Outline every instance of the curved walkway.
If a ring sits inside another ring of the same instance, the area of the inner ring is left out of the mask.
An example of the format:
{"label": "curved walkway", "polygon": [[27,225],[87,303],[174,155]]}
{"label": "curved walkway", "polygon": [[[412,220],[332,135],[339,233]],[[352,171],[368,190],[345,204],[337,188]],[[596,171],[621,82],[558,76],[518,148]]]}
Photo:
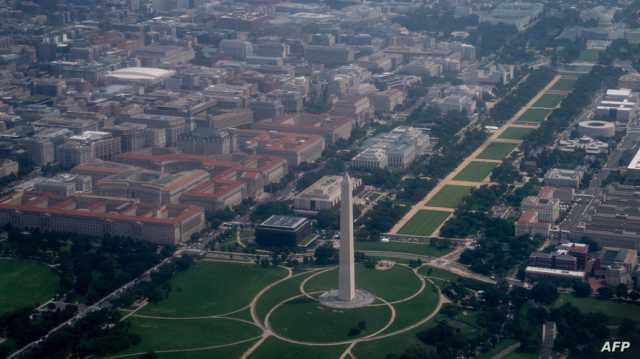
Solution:
{"label": "curved walkway", "polygon": [[[259,339],[259,336],[230,343],[203,347],[191,348],[185,349],[163,350],[159,350],[153,351],[156,353],[168,353],[189,352],[204,351],[229,347],[253,341]],[[138,356],[146,354],[148,352],[139,352],[135,353],[125,354],[107,357],[106,359],[112,359],[130,357]]]}
{"label": "curved walkway", "polygon": [[[186,320],[213,319],[230,320],[253,325],[262,330],[262,335],[236,341],[231,343],[183,349],[156,350],[155,353],[171,353],[204,351],[224,348],[251,342],[254,343],[242,354],[241,359],[247,359],[271,336],[288,343],[307,346],[335,346],[348,344],[348,346],[339,358],[356,358],[351,351],[358,343],[377,340],[403,334],[420,326],[430,320],[440,311],[442,306],[447,300],[442,294],[440,288],[428,278],[421,275],[418,271],[422,266],[410,269],[406,264],[397,264],[411,271],[420,281],[420,286],[418,290],[409,296],[393,301],[388,301],[382,297],[376,296],[381,303],[372,304],[367,307],[387,306],[390,312],[389,317],[384,326],[374,332],[358,338],[328,342],[319,342],[293,339],[279,334],[272,328],[269,321],[271,316],[279,307],[296,298],[305,297],[310,299],[317,300],[313,295],[320,292],[307,292],[305,287],[309,280],[317,276],[335,269],[338,267],[321,268],[294,274],[290,268],[282,266],[287,272],[286,276],[267,285],[254,295],[250,303],[238,309],[225,313],[205,316],[175,317],[145,315],[130,313],[132,317],[147,319],[170,320]],[[396,320],[397,314],[394,304],[403,303],[414,299],[426,289],[427,281],[436,288],[438,295],[438,303],[429,315],[406,327],[384,334]],[[263,295],[276,286],[286,281],[304,275],[309,275],[300,284],[298,288],[300,293],[285,299],[270,308],[262,322],[258,316],[256,309],[257,303]],[[250,310],[251,320],[236,318],[228,316],[248,309]],[[145,354],[144,352],[123,354],[107,357],[111,359],[134,357]]]}

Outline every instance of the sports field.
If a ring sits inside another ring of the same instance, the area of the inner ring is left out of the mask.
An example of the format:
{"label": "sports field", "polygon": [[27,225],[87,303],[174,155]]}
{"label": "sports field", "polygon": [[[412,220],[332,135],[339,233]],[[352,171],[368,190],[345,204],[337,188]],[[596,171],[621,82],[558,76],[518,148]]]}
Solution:
{"label": "sports field", "polygon": [[428,206],[437,207],[450,208],[455,209],[463,200],[470,191],[471,191],[472,187],[467,186],[445,185],[439,192],[435,194],[427,204]]}
{"label": "sports field", "polygon": [[59,277],[49,267],[44,264],[30,261],[7,259],[0,259],[0,315],[24,308],[40,305],[53,297],[58,289],[59,283]]}
{"label": "sports field", "polygon": [[477,159],[498,160],[502,160],[508,156],[517,146],[516,144],[508,143],[499,143],[495,142],[497,143],[492,143],[483,151],[478,155]]}
{"label": "sports field", "polygon": [[557,81],[553,87],[552,86],[551,90],[564,91],[570,91],[574,88],[576,81],[575,79],[563,78],[561,78],[561,79]]}
{"label": "sports field", "polygon": [[547,109],[529,109],[515,122],[535,123],[539,123],[543,122],[546,118],[553,110]]}
{"label": "sports field", "polygon": [[509,127],[498,137],[501,139],[508,139],[521,140],[523,139],[532,132],[535,130],[533,128],[521,127]]}
{"label": "sports field", "polygon": [[540,97],[538,101],[534,103],[533,107],[551,108],[552,109],[557,107],[561,103],[564,98],[564,96],[560,95],[549,94],[545,94],[541,97]]}
{"label": "sports field", "polygon": [[399,234],[429,236],[448,218],[450,214],[449,212],[429,210],[419,210],[398,232]]}
{"label": "sports field", "polygon": [[490,175],[491,171],[499,165],[496,163],[488,162],[472,161],[454,177],[454,180],[466,181],[479,182],[483,181],[486,177]]}

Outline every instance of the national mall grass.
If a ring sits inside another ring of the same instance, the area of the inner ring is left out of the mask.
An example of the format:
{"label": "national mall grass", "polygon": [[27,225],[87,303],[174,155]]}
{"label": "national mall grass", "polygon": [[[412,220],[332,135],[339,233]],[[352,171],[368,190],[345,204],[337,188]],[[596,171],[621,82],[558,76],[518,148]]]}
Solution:
{"label": "national mall grass", "polygon": [[529,109],[515,122],[536,123],[542,123],[546,118],[553,110],[547,109]]}
{"label": "national mall grass", "polygon": [[592,298],[578,298],[572,295],[562,294],[558,300],[554,304],[554,306],[559,306],[565,303],[570,303],[575,306],[583,312],[599,312],[604,314],[611,318],[614,323],[618,323],[624,319],[630,319],[636,321],[640,321],[640,305],[628,303],[617,302]]}
{"label": "national mall grass", "polygon": [[480,182],[484,180],[498,164],[497,163],[487,162],[472,161],[454,177],[454,180],[465,181]]}
{"label": "national mall grass", "polygon": [[279,268],[265,269],[252,264],[234,264],[215,262],[200,261],[187,271],[178,273],[172,281],[172,290],[168,298],[160,303],[150,304],[141,310],[139,314],[158,316],[177,317],[218,315],[239,309],[248,304],[252,297],[263,287],[285,275],[285,271]]}
{"label": "national mall grass", "polygon": [[533,107],[551,108],[555,108],[561,103],[564,98],[564,96],[560,95],[548,94],[544,94],[538,101],[533,104]]}
{"label": "national mall grass", "polygon": [[447,248],[439,248],[433,245],[422,243],[418,243],[394,241],[387,242],[373,241],[356,241],[356,250],[382,251],[391,252],[398,252],[407,253],[437,257],[444,255],[451,250]]}
{"label": "national mall grass", "polygon": [[533,128],[521,127],[509,127],[498,137],[501,139],[510,139],[519,140],[523,139],[528,135],[534,130]]}
{"label": "national mall grass", "polygon": [[429,206],[455,209],[463,200],[467,195],[471,191],[472,187],[467,186],[445,185],[439,192],[435,194],[427,204]]}
{"label": "national mall grass", "polygon": [[496,142],[492,143],[488,146],[478,155],[478,159],[495,160],[502,160],[508,156],[517,146],[516,144],[508,143],[500,143]]}
{"label": "national mall grass", "polygon": [[450,214],[449,212],[429,210],[420,210],[399,230],[398,234],[429,236],[448,218]]}
{"label": "national mall grass", "polygon": [[59,285],[59,279],[57,275],[45,265],[36,262],[8,259],[0,259],[0,315],[14,311],[23,308],[40,305],[53,297]]}

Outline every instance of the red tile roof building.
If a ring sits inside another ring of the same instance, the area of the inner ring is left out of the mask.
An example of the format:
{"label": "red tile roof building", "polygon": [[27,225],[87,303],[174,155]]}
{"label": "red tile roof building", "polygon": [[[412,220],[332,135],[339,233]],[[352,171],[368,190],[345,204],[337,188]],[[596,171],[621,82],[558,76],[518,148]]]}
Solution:
{"label": "red tile roof building", "polygon": [[192,234],[202,230],[206,224],[203,208],[190,205],[170,205],[155,207],[142,204],[139,200],[81,194],[61,199],[57,199],[46,194],[31,192],[18,192],[0,200],[0,225],[10,225],[23,229],[37,229],[44,231],[69,232],[92,236],[102,236],[107,235],[128,237],[165,245],[174,245],[189,239]]}

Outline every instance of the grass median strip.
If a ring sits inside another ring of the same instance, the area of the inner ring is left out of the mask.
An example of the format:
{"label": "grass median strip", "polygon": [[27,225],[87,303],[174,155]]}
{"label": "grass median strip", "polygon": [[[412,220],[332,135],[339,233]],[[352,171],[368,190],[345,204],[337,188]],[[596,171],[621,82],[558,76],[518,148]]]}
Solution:
{"label": "grass median strip", "polygon": [[420,210],[397,232],[400,234],[412,235],[427,236],[431,235],[448,217],[450,214],[449,212],[430,210]]}
{"label": "grass median strip", "polygon": [[509,127],[497,138],[504,139],[522,140],[534,130],[533,128],[517,127]]}
{"label": "grass median strip", "polygon": [[454,177],[454,180],[463,181],[481,182],[485,179],[498,164],[496,163],[472,161]]}
{"label": "grass median strip", "polygon": [[467,194],[471,191],[472,187],[466,186],[450,185],[446,185],[437,193],[432,198],[427,204],[427,206],[448,208],[455,209],[462,201]]}
{"label": "grass median strip", "polygon": [[478,155],[477,159],[496,160],[502,160],[508,156],[517,146],[516,144],[508,143],[491,143],[487,148]]}

